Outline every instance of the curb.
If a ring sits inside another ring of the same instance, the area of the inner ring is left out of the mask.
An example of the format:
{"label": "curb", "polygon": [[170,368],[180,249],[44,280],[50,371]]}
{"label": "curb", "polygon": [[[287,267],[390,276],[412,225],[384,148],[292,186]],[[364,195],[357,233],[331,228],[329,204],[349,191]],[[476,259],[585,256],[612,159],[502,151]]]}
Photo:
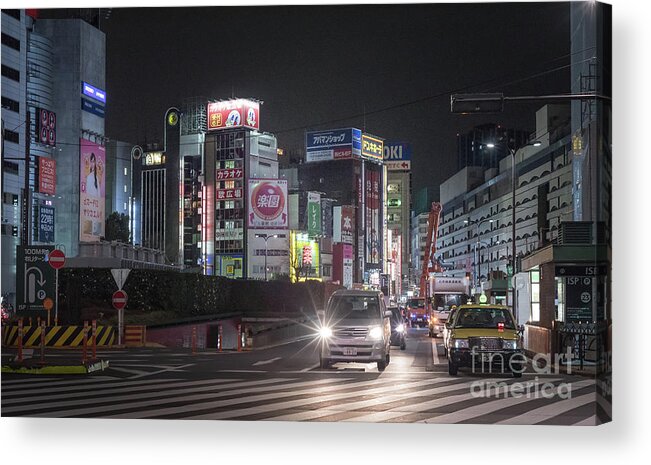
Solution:
{"label": "curb", "polygon": [[29,366],[8,365],[2,366],[0,372],[14,374],[39,375],[84,374],[89,374],[98,371],[102,371],[109,367],[109,361],[99,360],[99,361],[85,365],[51,365],[28,367]]}

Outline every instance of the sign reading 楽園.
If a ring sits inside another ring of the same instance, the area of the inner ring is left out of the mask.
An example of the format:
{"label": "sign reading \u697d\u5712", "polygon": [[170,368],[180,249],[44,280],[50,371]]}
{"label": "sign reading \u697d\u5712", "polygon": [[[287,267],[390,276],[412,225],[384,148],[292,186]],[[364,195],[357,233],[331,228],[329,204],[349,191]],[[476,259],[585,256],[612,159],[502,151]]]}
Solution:
{"label": "sign reading \u697d\u5712", "polygon": [[384,157],[384,151],[383,140],[379,138],[366,134],[362,134],[362,157],[378,161],[383,161]]}
{"label": "sign reading \u697d\u5712", "polygon": [[341,159],[348,159],[361,156],[362,140],[362,134],[360,130],[355,128],[340,129],[310,132],[306,132],[306,162],[314,162]]}
{"label": "sign reading \u697d\u5712", "polygon": [[231,129],[241,127],[245,127],[253,129],[259,129],[259,112],[260,104],[254,101],[243,99],[232,99],[224,101],[208,103],[207,113],[208,123],[208,130],[227,129]]}
{"label": "sign reading \u697d\u5712", "polygon": [[38,241],[48,243],[54,242],[55,238],[55,208],[50,206],[41,205],[38,209]]}
{"label": "sign reading \u697d\u5712", "polygon": [[307,223],[308,235],[311,237],[321,234],[321,197],[320,193],[314,192],[308,192],[307,213]]}
{"label": "sign reading \u697d\u5712", "polygon": [[411,170],[411,144],[400,142],[387,142],[384,146],[384,163],[389,171],[394,171]]}
{"label": "sign reading \u697d\u5712", "polygon": [[269,179],[257,179],[253,180],[249,180],[247,218],[249,228],[254,228],[285,229],[288,227],[287,184],[287,180]]}
{"label": "sign reading \u697d\u5712", "polygon": [[50,253],[54,250],[54,246],[18,246],[17,251],[16,274],[16,298],[18,311],[29,311],[46,310],[42,302],[47,298],[55,298],[55,270],[48,264],[47,259]]}
{"label": "sign reading \u697d\u5712", "polygon": [[105,147],[85,139],[80,139],[80,206],[79,210],[80,220],[80,242],[97,242],[104,234],[105,202],[105,178],[106,166]]}

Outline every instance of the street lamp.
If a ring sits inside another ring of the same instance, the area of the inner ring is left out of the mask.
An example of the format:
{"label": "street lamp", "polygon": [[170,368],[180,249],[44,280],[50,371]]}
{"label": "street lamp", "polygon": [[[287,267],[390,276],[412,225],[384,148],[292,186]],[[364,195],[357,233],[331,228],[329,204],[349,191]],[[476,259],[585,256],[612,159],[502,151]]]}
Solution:
{"label": "street lamp", "polygon": [[[475,244],[475,264],[474,269],[475,279],[474,277],[475,289],[479,286],[480,282],[481,264],[480,259],[479,248],[479,244],[483,241],[480,241],[480,234],[479,229],[482,224],[486,222],[492,223],[495,221],[492,219],[485,219],[480,221],[474,221],[464,220],[464,223],[471,225],[476,225],[477,235],[477,240]],[[479,260],[479,264],[477,263]]]}
{"label": "street lamp", "polygon": [[[512,197],[512,251],[511,264],[512,274],[515,275],[516,267],[516,187],[516,152],[509,144],[508,138],[505,145],[510,154],[511,158]],[[515,287],[512,285],[512,306],[514,315],[517,317],[516,306],[516,300]],[[530,146],[538,147],[542,145],[542,142],[536,140],[523,145],[519,148]],[[487,143],[486,147],[491,149],[503,144]]]}
{"label": "street lamp", "polygon": [[266,282],[267,280],[267,265],[268,245],[268,240],[271,238],[283,238],[287,237],[283,234],[275,234],[271,235],[263,234],[255,234],[255,237],[264,239],[265,245],[264,271],[264,278]]}

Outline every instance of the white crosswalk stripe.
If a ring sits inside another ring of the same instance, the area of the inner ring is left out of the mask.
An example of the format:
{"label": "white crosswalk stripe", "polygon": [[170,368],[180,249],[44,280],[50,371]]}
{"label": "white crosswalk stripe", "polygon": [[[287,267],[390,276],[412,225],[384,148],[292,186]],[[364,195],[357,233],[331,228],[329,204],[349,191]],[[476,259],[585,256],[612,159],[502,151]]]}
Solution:
{"label": "white crosswalk stripe", "polygon": [[[596,424],[595,412],[584,406],[592,402],[597,409],[597,396],[591,389],[595,380],[576,378],[571,381],[573,395],[569,398],[503,397],[487,395],[483,390],[493,382],[511,384],[524,381],[505,378],[481,378],[482,389],[472,388],[478,378],[454,377],[436,374],[414,378],[398,375],[371,377],[352,374],[309,374],[300,372],[295,375],[290,374],[267,378],[255,377],[250,374],[222,373],[223,378],[189,380],[185,379],[121,378],[31,378],[2,380],[2,414],[8,416],[54,417],[149,418],[234,419],[281,421],[322,421],[385,422],[397,421],[439,423],[467,422],[481,417],[482,423],[529,424],[555,420],[570,412],[564,423],[580,425]],[[548,377],[543,382],[552,384],[557,393],[565,379]]]}

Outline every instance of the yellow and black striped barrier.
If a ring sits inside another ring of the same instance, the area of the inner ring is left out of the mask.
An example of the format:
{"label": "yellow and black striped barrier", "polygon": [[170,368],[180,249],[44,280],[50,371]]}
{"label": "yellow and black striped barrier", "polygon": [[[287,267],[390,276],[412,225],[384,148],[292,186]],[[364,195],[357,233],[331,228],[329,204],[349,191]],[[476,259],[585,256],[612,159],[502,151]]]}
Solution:
{"label": "yellow and black striped barrier", "polygon": [[[83,332],[84,328],[81,324],[80,326],[55,326],[45,327],[45,346],[62,348],[65,347],[77,347],[83,345]],[[116,342],[116,328],[112,326],[97,326],[96,342],[97,346],[113,346]],[[23,326],[23,347],[40,347],[41,330],[40,326]],[[16,347],[18,343],[18,326],[4,326],[2,329],[2,346],[7,347]],[[92,337],[91,330],[89,327],[88,340]]]}

